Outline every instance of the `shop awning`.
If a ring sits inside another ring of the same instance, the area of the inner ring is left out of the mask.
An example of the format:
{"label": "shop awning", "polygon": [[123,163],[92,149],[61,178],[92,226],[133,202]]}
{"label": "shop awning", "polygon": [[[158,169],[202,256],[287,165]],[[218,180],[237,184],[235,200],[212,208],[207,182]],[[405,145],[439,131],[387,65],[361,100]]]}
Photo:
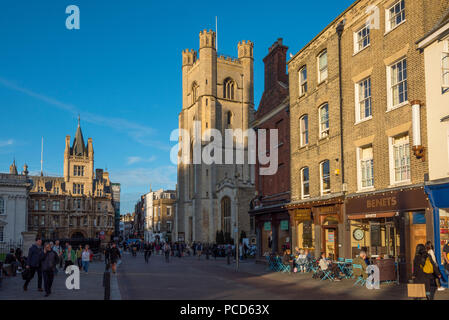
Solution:
{"label": "shop awning", "polygon": [[347,215],[348,219],[353,220],[365,219],[380,218],[386,218],[393,217],[399,215],[399,212],[382,212],[380,213],[373,213],[361,214],[357,214]]}

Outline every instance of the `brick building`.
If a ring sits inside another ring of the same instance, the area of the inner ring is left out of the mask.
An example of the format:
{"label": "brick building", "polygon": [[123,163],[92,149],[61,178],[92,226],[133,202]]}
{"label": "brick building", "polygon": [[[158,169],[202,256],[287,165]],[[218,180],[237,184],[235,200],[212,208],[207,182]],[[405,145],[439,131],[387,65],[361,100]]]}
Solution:
{"label": "brick building", "polygon": [[[426,109],[426,99],[423,56],[416,50],[416,42],[434,27],[449,5],[446,1],[380,0],[376,1],[360,0],[354,3],[290,60],[288,64],[290,80],[292,170],[292,202],[289,206],[292,222],[296,228],[293,232],[294,245],[312,248],[317,255],[321,251],[332,257],[354,257],[363,248],[371,255],[395,259],[399,264],[399,273],[403,282],[410,274],[415,245],[433,239],[432,212],[423,189],[425,177],[428,173]],[[305,239],[313,239],[311,247],[304,245]]]}
{"label": "brick building", "polygon": [[[258,247],[257,256],[262,256],[265,252],[281,252],[284,245],[290,245],[291,236],[288,212],[284,205],[290,201],[290,129],[289,106],[288,77],[286,70],[286,56],[288,48],[282,44],[282,39],[278,39],[269,49],[268,55],[264,58],[265,70],[265,83],[264,92],[251,127],[257,130],[264,129],[268,130],[273,129],[278,129],[278,142],[267,141],[269,144],[276,143],[278,147],[278,168],[275,175],[259,175],[261,165],[257,159],[255,169],[255,185],[257,196],[252,202],[252,208],[250,215],[255,228]],[[270,135],[267,133],[268,141]]]}

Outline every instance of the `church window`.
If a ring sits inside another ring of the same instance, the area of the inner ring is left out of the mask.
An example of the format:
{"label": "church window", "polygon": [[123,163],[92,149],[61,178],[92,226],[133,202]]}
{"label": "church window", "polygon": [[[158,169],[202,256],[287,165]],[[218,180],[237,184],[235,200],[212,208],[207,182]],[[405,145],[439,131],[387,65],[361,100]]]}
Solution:
{"label": "church window", "polygon": [[224,83],[224,91],[223,95],[225,99],[234,100],[235,96],[234,92],[235,90],[235,83],[232,79],[228,78],[227,78]]}

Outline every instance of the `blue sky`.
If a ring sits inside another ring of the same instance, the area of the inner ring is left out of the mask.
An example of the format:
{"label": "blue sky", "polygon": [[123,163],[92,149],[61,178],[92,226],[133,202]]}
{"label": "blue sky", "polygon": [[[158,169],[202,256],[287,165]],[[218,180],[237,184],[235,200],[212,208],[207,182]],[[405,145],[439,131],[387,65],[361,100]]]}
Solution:
{"label": "blue sky", "polygon": [[[256,107],[263,92],[263,58],[272,44],[281,36],[292,54],[297,52],[340,13],[351,4],[354,0],[326,1],[316,3],[309,1],[247,1],[243,2],[116,0],[112,1],[94,0],[56,0],[24,1],[0,1],[0,172],[7,172],[13,157],[20,168],[26,161],[32,174],[40,171],[41,136],[44,136],[44,172],[49,175],[62,175],[65,135],[75,135],[78,112],[81,116],[81,124],[85,140],[89,137],[93,138],[96,168],[107,168],[113,181],[122,183],[122,214],[132,210],[140,194],[148,192],[151,184],[153,188],[174,188],[176,183],[176,168],[169,160],[169,150],[175,143],[169,141],[170,132],[178,126],[178,114],[182,106],[181,85],[181,50],[188,48],[198,49],[198,34],[202,29],[215,29],[215,15],[219,18],[218,52],[237,57],[237,44],[241,39],[255,42],[255,101]],[[67,15],[64,10],[70,5],[77,5],[80,10],[80,30],[68,30],[65,26]]]}

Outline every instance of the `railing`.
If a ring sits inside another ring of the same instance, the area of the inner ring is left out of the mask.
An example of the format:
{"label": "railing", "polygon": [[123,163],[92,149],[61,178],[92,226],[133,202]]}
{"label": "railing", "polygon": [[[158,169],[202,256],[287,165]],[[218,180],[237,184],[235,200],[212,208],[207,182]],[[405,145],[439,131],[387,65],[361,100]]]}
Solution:
{"label": "railing", "polygon": [[11,242],[0,242],[0,261],[4,261],[4,260],[6,256],[10,251],[12,249],[14,249],[14,251],[18,248],[22,251],[22,255],[24,252],[23,247],[23,243],[22,241],[18,242],[14,242],[10,241]]}

